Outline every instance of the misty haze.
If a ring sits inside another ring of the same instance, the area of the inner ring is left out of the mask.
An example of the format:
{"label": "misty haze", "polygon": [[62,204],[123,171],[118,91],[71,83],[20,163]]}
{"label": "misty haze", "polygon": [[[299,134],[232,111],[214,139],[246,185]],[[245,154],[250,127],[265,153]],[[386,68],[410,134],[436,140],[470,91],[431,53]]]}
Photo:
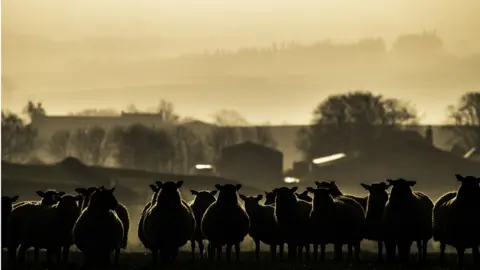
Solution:
{"label": "misty haze", "polygon": [[[60,265],[76,266],[108,263],[123,269],[178,262],[184,267],[206,266],[223,245],[227,247],[224,259],[245,261],[251,267],[270,267],[270,260],[316,268],[319,260],[327,260],[333,270],[346,267],[337,260],[350,260],[354,269],[373,269],[380,259],[395,264],[425,263],[436,267],[480,263],[480,119],[480,1],[376,1],[330,0],[224,1],[42,0],[3,0],[2,5],[2,147],[2,267],[26,263],[30,267]],[[397,244],[398,254],[390,252]]]}

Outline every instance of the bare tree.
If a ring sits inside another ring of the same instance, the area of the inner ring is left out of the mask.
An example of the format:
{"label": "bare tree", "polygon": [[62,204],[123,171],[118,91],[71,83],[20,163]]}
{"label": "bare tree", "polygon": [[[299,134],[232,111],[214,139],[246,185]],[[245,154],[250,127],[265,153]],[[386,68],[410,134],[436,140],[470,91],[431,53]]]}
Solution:
{"label": "bare tree", "polygon": [[108,148],[107,135],[106,131],[102,127],[94,126],[94,127],[82,129],[77,129],[72,137],[72,146],[74,155],[85,163],[89,163],[93,165],[103,165],[110,154],[110,149]]}
{"label": "bare tree", "polygon": [[58,158],[64,158],[68,156],[69,154],[69,147],[71,136],[71,132],[68,130],[61,130],[56,132],[52,135],[48,144],[49,149],[50,153]]}
{"label": "bare tree", "polygon": [[23,108],[23,113],[27,114],[30,120],[31,122],[35,116],[44,116],[46,115],[46,111],[41,102],[34,103],[33,101],[28,101],[27,105]]}
{"label": "bare tree", "polygon": [[175,112],[173,103],[162,99],[159,103],[156,110],[156,114],[160,116],[162,122],[178,123],[176,122],[178,122],[180,118]]}
{"label": "bare tree", "polygon": [[30,125],[26,125],[20,117],[14,113],[2,111],[1,118],[1,130],[2,146],[1,148],[2,160],[6,160],[12,162],[20,162],[25,161],[25,158],[34,151],[35,144],[34,143],[38,133]]}
{"label": "bare tree", "polygon": [[480,147],[480,92],[468,92],[460,97],[457,105],[452,105],[448,107],[448,118],[450,123],[454,125],[452,128],[454,135],[465,148],[469,149],[473,147]]}
{"label": "bare tree", "polygon": [[266,126],[257,126],[254,128],[255,132],[255,142],[262,145],[273,148],[277,148],[278,143],[272,135],[270,127]]}

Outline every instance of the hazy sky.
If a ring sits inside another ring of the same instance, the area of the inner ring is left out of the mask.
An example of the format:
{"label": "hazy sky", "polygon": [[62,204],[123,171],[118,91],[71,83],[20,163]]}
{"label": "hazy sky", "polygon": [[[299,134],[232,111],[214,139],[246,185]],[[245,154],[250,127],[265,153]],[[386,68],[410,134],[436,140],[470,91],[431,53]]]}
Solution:
{"label": "hazy sky", "polygon": [[[229,40],[242,46],[254,44],[267,44],[274,41],[289,41],[310,42],[327,38],[338,40],[354,40],[364,37],[383,37],[388,42],[400,35],[407,33],[416,33],[426,30],[436,30],[444,41],[446,49],[457,54],[480,53],[480,0],[453,1],[449,0],[384,1],[376,0],[247,0],[240,1],[220,0],[64,0],[2,0],[2,73],[8,81],[1,83],[8,90],[2,92],[3,106],[17,111],[28,97],[43,100],[49,112],[59,114],[88,107],[105,107],[124,108],[129,102],[136,102],[139,108],[153,106],[159,98],[172,99],[181,114],[206,119],[213,112],[224,107],[236,109],[254,123],[269,120],[273,122],[308,123],[314,105],[328,94],[360,88],[364,88],[410,100],[417,105],[426,122],[438,123],[444,119],[444,108],[466,91],[479,90],[480,85],[472,84],[450,87],[438,87],[433,99],[430,90],[407,89],[393,86],[388,89],[378,89],[375,84],[354,85],[342,84],[336,89],[330,88],[319,92],[301,84],[268,87],[270,94],[262,94],[262,98],[253,103],[248,97],[258,92],[235,90],[222,94],[220,89],[209,91],[207,98],[200,87],[196,89],[194,85],[154,91],[146,90],[139,96],[118,94],[121,89],[139,85],[144,88],[152,82],[139,83],[138,79],[129,81],[125,77],[117,84],[101,83],[102,71],[98,71],[95,79],[87,75],[80,85],[77,81],[83,74],[66,73],[65,62],[79,70],[75,57],[96,57],[95,52],[83,51],[65,55],[52,49],[34,49],[36,40],[74,41],[72,46],[86,38],[99,37],[121,37],[127,39],[143,37],[192,38],[191,44],[183,45],[181,52],[226,47]],[[93,95],[73,96],[72,92],[110,88],[113,95],[103,94],[104,98],[97,98]],[[176,45],[160,49],[181,53]],[[279,96],[280,91],[288,97]],[[203,39],[198,44],[194,39]]]}

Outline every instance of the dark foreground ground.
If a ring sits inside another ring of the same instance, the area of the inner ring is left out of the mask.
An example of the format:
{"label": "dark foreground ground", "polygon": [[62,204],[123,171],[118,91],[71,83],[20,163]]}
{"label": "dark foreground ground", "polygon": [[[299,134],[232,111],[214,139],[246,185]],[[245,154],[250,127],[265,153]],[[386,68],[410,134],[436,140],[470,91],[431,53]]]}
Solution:
{"label": "dark foreground ground", "polygon": [[[397,269],[414,269],[441,270],[458,269],[455,264],[456,258],[454,254],[447,254],[447,260],[444,266],[438,263],[438,253],[430,253],[427,264],[422,265],[415,262],[407,266],[402,266],[376,262],[376,254],[371,252],[362,252],[362,262],[356,263],[334,263],[329,260],[326,262],[300,262],[296,263],[278,262],[274,263],[270,262],[269,252],[262,252],[260,262],[254,261],[254,252],[242,252],[240,263],[232,262],[228,263],[224,261],[211,263],[207,261],[200,261],[197,257],[195,261],[191,261],[191,256],[189,252],[182,252],[175,264],[167,267],[163,266],[152,267],[150,264],[152,256],[148,253],[137,253],[122,253],[120,259],[120,266],[112,269],[125,270],[130,270],[137,269],[141,270],[160,269],[184,270],[197,269],[217,269],[240,270],[267,270],[271,269],[288,270],[300,269],[304,270],[311,269],[340,270],[347,269],[370,270],[386,269],[384,270]],[[69,265],[48,266],[44,263],[44,253],[40,256],[42,263],[35,265],[32,261],[33,257],[31,253],[27,255],[27,263],[20,269],[31,270],[57,269],[74,270],[81,269],[82,257],[81,253],[76,252],[72,252]],[[2,269],[12,269],[8,264],[6,260],[6,252],[2,250]],[[479,269],[472,265],[470,253],[466,257],[467,263],[466,269]],[[412,254],[412,260],[415,261],[416,254]],[[330,259],[334,254],[327,254]]]}

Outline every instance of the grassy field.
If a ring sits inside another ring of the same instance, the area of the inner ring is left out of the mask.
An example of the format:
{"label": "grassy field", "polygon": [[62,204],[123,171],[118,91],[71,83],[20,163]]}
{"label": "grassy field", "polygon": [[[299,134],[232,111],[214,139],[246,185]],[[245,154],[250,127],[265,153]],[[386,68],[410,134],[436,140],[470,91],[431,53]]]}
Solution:
{"label": "grassy field", "polygon": [[[353,269],[365,270],[370,269],[374,270],[381,269],[389,270],[392,269],[413,269],[442,270],[457,269],[455,262],[455,255],[451,253],[447,254],[447,262],[443,265],[438,264],[438,253],[429,253],[428,264],[419,264],[415,262],[416,253],[412,254],[412,263],[406,266],[402,266],[376,262],[376,253],[370,252],[362,252],[362,261],[358,263],[350,263],[346,262],[340,263],[335,263],[329,260],[325,262],[304,261],[295,263],[281,262],[271,263],[268,252],[262,252],[260,261],[254,261],[254,252],[242,252],[241,259],[239,263],[233,261],[228,263],[224,260],[220,262],[199,261],[197,253],[197,260],[191,261],[189,252],[181,252],[177,261],[172,265],[167,268],[170,269],[227,269],[231,270],[236,269],[240,270],[273,269],[279,269],[283,270],[290,269],[330,269],[334,270]],[[144,252],[130,252],[121,254],[119,270],[142,269],[159,269],[159,267],[154,268],[150,265],[151,259],[150,253]],[[26,270],[33,269],[37,270],[50,269],[70,269],[75,270],[81,268],[82,256],[80,252],[72,252],[69,266],[64,265],[54,267],[45,265],[45,263],[40,263],[40,265],[36,265],[31,261],[33,254],[27,254],[27,264],[21,268]],[[464,269],[478,269],[471,265],[471,256],[467,255],[468,266]],[[10,269],[6,261],[2,259],[2,269]],[[6,252],[2,252],[2,258],[6,258]],[[44,262],[44,255],[42,252],[40,259]],[[327,258],[331,258],[333,254],[329,253]]]}

